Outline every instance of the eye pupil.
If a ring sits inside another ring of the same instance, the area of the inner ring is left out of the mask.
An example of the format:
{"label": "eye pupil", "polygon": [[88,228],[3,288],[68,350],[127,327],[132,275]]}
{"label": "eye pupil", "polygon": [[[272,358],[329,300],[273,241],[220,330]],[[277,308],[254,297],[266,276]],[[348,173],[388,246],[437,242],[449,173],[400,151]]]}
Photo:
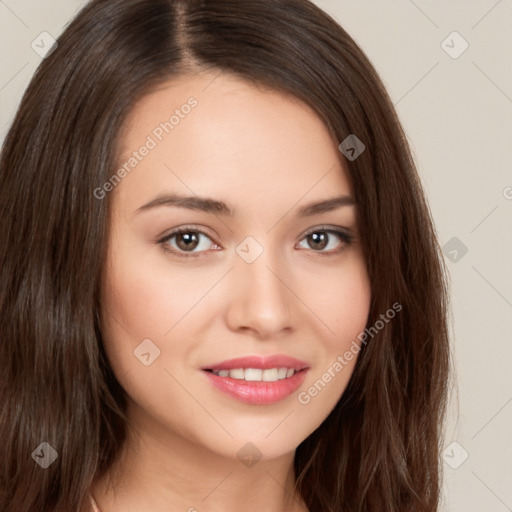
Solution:
{"label": "eye pupil", "polygon": [[321,249],[325,248],[328,242],[327,238],[327,233],[325,232],[315,232],[308,235],[308,238],[313,241],[312,242],[313,248],[320,249]]}
{"label": "eye pupil", "polygon": [[[176,235],[177,240],[177,244],[179,248],[184,250],[191,249],[195,249],[197,246],[199,237],[198,237],[197,233],[189,232],[181,233]],[[184,246],[179,242],[184,241]]]}

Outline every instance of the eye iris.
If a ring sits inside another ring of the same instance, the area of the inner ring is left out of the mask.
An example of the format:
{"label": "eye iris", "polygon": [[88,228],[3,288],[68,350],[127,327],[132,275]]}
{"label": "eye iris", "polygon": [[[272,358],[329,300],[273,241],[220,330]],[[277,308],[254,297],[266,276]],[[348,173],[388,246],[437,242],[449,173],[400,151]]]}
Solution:
{"label": "eye iris", "polygon": [[309,235],[308,236],[309,240],[312,241],[312,247],[318,249],[322,249],[326,247],[328,242],[327,238],[327,233],[325,232],[316,232]]}
{"label": "eye iris", "polygon": [[[183,250],[187,250],[194,249],[197,247],[199,241],[199,237],[197,233],[189,232],[181,233],[176,235],[177,243],[178,247]],[[184,241],[184,245],[181,244],[180,241]]]}

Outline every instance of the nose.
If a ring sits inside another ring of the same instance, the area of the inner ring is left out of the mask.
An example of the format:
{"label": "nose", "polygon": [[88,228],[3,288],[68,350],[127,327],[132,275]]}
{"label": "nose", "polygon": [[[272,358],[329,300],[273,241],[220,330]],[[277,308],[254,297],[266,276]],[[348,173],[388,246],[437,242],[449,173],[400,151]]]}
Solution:
{"label": "nose", "polygon": [[231,330],[236,331],[251,331],[263,340],[274,337],[291,328],[291,314],[294,297],[286,274],[275,258],[267,258],[265,252],[256,261],[249,263],[238,257],[234,268],[230,275],[228,307],[226,320]]}

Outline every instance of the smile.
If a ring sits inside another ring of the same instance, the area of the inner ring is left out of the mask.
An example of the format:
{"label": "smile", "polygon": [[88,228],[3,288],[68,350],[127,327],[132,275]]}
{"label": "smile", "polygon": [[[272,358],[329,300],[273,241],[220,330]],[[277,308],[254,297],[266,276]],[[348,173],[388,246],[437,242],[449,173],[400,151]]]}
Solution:
{"label": "smile", "polygon": [[271,368],[267,369],[251,368],[242,368],[227,370],[210,370],[216,375],[223,377],[229,377],[235,379],[249,381],[259,381],[272,382],[293,376],[296,372],[296,370],[292,368],[280,367],[282,368]]}

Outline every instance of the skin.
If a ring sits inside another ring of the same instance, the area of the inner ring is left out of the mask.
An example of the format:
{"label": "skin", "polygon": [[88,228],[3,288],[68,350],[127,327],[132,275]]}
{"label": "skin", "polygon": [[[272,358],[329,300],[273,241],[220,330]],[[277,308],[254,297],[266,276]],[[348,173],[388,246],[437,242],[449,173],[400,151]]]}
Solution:
{"label": "skin", "polygon": [[[239,511],[293,512],[307,510],[298,497],[292,498],[294,452],[297,446],[323,422],[344,392],[356,362],[356,356],[307,404],[299,403],[298,394],[312,386],[347,349],[366,325],[372,293],[360,245],[355,206],[346,206],[300,219],[296,213],[300,206],[342,195],[352,195],[344,160],[322,121],[311,108],[288,95],[257,87],[231,75],[210,71],[181,76],[142,98],[132,110],[121,133],[120,165],[147,140],[147,136],[193,95],[199,103],[110,193],[113,212],[103,292],[102,330],[107,354],[118,380],[129,395],[130,436],[113,470],[111,483],[105,476],[90,488],[102,512]],[[273,405],[249,405],[222,393],[212,386],[200,368],[238,356],[284,354],[306,361],[311,366],[298,392]],[[138,208],[165,192],[220,199],[236,210],[234,218],[172,206],[161,206],[136,213]],[[200,254],[200,258],[179,259],[156,242],[174,229],[186,225],[207,232],[188,253],[181,237],[166,240],[167,246],[186,254]],[[349,246],[336,234],[327,235],[328,245],[323,247],[303,234],[316,226],[341,229],[355,237]],[[263,247],[263,253],[250,265],[234,250],[250,235]],[[144,339],[150,339],[161,353],[149,366],[143,365],[133,352]],[[236,454],[249,441],[261,452],[261,459],[249,468]]]}

